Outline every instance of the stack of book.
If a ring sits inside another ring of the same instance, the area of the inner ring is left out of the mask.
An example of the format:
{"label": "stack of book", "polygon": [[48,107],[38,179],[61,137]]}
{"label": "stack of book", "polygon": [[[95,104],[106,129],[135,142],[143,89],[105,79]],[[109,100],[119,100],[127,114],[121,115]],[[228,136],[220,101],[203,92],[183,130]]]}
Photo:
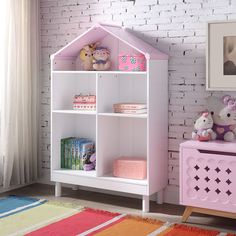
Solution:
{"label": "stack of book", "polygon": [[119,113],[132,114],[143,114],[147,113],[147,105],[143,103],[120,103],[116,104],[113,104],[113,109],[115,113]]}
{"label": "stack of book", "polygon": [[96,95],[85,95],[79,94],[81,95],[75,95],[73,101],[73,109],[75,110],[79,110],[83,111],[84,110],[88,111],[92,111],[96,110]]}
{"label": "stack of book", "polygon": [[85,170],[85,166],[89,166],[87,165],[90,164],[94,167],[90,169],[95,169],[95,163],[91,163],[90,159],[91,155],[95,152],[95,143],[91,140],[86,138],[82,138],[68,137],[69,138],[65,138],[61,139],[61,168],[76,170]]}

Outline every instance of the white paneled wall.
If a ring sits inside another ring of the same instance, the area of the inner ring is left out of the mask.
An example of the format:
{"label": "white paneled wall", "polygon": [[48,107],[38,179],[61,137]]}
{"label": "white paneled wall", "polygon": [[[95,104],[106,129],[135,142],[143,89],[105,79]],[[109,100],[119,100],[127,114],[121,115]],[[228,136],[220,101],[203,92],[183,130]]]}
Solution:
{"label": "white paneled wall", "polygon": [[[169,191],[173,191],[173,195],[177,196],[178,186],[178,175],[179,171],[178,162],[178,147],[180,142],[189,138],[192,131],[193,120],[196,116],[197,112],[205,108],[205,98],[212,94],[219,96],[223,94],[219,92],[215,93],[210,93],[205,91],[205,59],[206,21],[225,20],[231,20],[236,19],[236,0],[138,0],[134,1],[110,0],[40,0],[41,12],[41,26],[42,90],[41,111],[42,141],[43,169],[49,169],[50,165],[50,71],[50,55],[65,45],[96,22],[102,22],[119,24],[133,29],[137,35],[146,41],[170,55],[169,66]],[[171,199],[166,195],[167,201],[177,201]],[[231,94],[236,96],[236,92]]]}

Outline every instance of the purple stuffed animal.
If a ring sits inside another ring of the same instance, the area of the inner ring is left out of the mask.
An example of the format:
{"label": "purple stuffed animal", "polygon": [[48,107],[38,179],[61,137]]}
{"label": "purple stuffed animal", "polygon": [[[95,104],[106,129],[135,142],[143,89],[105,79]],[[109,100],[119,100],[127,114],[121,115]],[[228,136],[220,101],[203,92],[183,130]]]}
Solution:
{"label": "purple stuffed animal", "polygon": [[83,167],[85,171],[95,170],[96,168],[96,153],[93,153],[90,157],[89,159],[90,163],[86,164],[85,163]]}

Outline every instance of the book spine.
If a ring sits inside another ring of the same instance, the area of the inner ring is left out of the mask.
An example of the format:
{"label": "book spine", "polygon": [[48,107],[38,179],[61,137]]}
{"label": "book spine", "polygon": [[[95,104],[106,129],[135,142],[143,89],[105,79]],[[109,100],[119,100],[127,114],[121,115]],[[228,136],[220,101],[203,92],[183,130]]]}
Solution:
{"label": "book spine", "polygon": [[75,139],[74,139],[72,140],[71,141],[71,161],[72,165],[71,163],[72,168],[71,166],[72,170],[75,170]]}
{"label": "book spine", "polygon": [[69,142],[69,167],[68,165],[69,169],[72,169],[72,140],[69,140],[68,144]]}
{"label": "book spine", "polygon": [[76,163],[76,170],[79,170],[80,169],[79,154],[79,143],[78,139],[76,139],[75,144],[75,157],[76,161],[75,159]]}
{"label": "book spine", "polygon": [[65,168],[65,139],[61,139],[61,168]]}
{"label": "book spine", "polygon": [[144,104],[140,105],[142,104],[139,105],[137,104],[114,104],[113,107],[115,109],[133,109],[135,110],[144,109],[148,107]]}
{"label": "book spine", "polygon": [[147,109],[135,110],[130,109],[132,110],[129,109],[115,109],[114,112],[117,113],[133,114],[143,114],[147,113]]}
{"label": "book spine", "polygon": [[64,156],[65,160],[65,168],[68,169],[68,140],[65,140],[64,142],[65,146],[64,148],[64,152],[65,158]]}

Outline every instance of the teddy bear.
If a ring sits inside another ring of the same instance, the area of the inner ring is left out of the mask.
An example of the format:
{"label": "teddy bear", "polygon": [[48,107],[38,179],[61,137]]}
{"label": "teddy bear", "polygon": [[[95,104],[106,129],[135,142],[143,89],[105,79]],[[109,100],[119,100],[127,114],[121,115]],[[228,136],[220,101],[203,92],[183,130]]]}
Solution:
{"label": "teddy bear", "polygon": [[194,126],[194,130],[192,133],[192,138],[193,140],[204,141],[208,141],[214,139],[214,133],[212,129],[213,125],[213,120],[211,114],[207,111],[206,111],[201,114],[201,115],[195,122]]}
{"label": "teddy bear", "polygon": [[97,47],[95,51],[93,53],[93,69],[99,71],[108,70],[110,68],[111,64],[111,63],[109,59],[110,55],[110,53],[108,49],[104,47]]}
{"label": "teddy bear", "polygon": [[84,70],[88,71],[93,70],[93,53],[95,50],[98,43],[92,43],[94,44],[85,45],[80,51],[80,58],[82,61],[81,65],[82,65],[83,70]]}
{"label": "teddy bear", "polygon": [[236,100],[229,95],[226,95],[221,98],[213,97],[209,97],[208,100],[208,105],[214,122],[213,129],[216,135],[216,139],[219,140],[223,140],[229,142],[233,141],[235,139],[236,131]]}

